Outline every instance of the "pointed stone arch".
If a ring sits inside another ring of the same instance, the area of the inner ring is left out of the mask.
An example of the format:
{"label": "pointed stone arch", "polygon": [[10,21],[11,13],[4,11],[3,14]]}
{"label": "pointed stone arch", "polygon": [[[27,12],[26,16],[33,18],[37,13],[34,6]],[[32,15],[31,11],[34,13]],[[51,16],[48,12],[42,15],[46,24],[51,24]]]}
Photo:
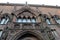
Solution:
{"label": "pointed stone arch", "polygon": [[[15,22],[18,16],[19,18],[19,16],[24,17],[24,15],[27,19],[30,15],[30,19],[31,18],[34,16],[36,20],[36,16],[37,17],[39,13],[38,13],[33,9],[28,6],[23,6],[22,8],[11,13],[13,13],[14,14]],[[25,13],[24,14],[24,12],[25,12]],[[27,13],[26,14],[26,12],[27,12]]]}
{"label": "pointed stone arch", "polygon": [[1,14],[1,19],[3,17],[7,18],[5,17],[9,18],[9,21],[12,21],[12,17],[13,19],[12,15],[8,13],[3,13],[5,14]]}
{"label": "pointed stone arch", "polygon": [[35,16],[38,16],[35,14],[37,14],[36,10],[33,9],[28,6],[23,6],[22,8],[13,12],[15,15],[16,13],[16,16],[23,14],[25,12],[27,12]]}
{"label": "pointed stone arch", "polygon": [[28,34],[31,35],[39,40],[44,40],[41,34],[40,34],[35,31],[24,31],[17,33],[13,38],[12,36],[11,40],[17,40],[23,36]]}

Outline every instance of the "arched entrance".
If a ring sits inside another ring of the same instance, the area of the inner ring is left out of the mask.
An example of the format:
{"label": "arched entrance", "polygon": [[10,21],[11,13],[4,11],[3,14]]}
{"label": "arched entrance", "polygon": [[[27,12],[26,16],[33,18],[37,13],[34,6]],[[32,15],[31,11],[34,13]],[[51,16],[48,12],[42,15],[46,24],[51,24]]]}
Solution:
{"label": "arched entrance", "polygon": [[23,35],[16,40],[39,40],[37,37],[29,33],[27,33]]}
{"label": "arched entrance", "polygon": [[12,38],[12,40],[43,40],[43,39],[40,34],[28,31],[27,32],[23,32],[14,36],[16,38]]}

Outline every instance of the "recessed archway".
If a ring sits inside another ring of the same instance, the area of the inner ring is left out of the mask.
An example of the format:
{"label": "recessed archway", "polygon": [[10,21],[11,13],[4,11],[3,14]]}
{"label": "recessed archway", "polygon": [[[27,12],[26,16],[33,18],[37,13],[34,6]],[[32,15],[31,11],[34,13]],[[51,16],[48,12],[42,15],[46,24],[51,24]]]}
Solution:
{"label": "recessed archway", "polygon": [[36,36],[29,33],[27,33],[23,35],[16,40],[38,40],[40,39],[36,37]]}
{"label": "recessed archway", "polygon": [[42,36],[42,35],[39,34],[35,32],[28,31],[24,31],[24,32],[21,33],[21,32],[14,36],[11,40],[44,40]]}

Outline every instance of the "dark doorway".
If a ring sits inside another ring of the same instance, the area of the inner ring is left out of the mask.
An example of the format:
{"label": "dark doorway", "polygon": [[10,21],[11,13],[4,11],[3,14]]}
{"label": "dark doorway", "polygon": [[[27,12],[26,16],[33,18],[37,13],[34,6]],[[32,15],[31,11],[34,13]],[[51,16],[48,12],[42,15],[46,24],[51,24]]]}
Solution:
{"label": "dark doorway", "polygon": [[27,33],[23,35],[16,40],[39,40],[37,37],[29,33]]}

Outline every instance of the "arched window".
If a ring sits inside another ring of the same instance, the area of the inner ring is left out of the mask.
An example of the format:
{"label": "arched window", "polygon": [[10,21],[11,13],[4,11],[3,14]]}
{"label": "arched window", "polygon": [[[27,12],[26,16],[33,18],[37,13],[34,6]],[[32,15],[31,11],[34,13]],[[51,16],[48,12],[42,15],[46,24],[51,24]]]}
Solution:
{"label": "arched window", "polygon": [[23,23],[27,23],[27,19],[24,18],[22,21]]}
{"label": "arched window", "polygon": [[28,18],[22,17],[24,18],[18,17],[17,20],[18,23],[35,23],[36,21],[36,19],[34,18]]}
{"label": "arched window", "polygon": [[9,20],[9,18],[7,18],[5,22],[5,24],[7,24]]}
{"label": "arched window", "polygon": [[31,18],[29,16],[27,19],[27,23],[31,23]]}
{"label": "arched window", "polygon": [[19,23],[22,23],[22,18],[19,16],[17,19],[18,24]]}
{"label": "arched window", "polygon": [[27,21],[26,17],[25,16],[21,19],[23,19],[22,22],[22,23],[26,23]]}
{"label": "arched window", "polygon": [[52,29],[52,32],[53,36],[59,38],[59,35],[57,31],[56,30],[55,28],[53,31]]}
{"label": "arched window", "polygon": [[22,22],[22,19],[17,19],[17,21],[18,23]]}
{"label": "arched window", "polygon": [[9,18],[7,17],[2,17],[0,23],[1,24],[7,24],[9,20]]}
{"label": "arched window", "polygon": [[36,22],[36,19],[31,19],[31,22],[34,23]]}
{"label": "arched window", "polygon": [[48,18],[46,18],[46,22],[47,24],[51,24],[50,19]]}
{"label": "arched window", "polygon": [[31,23],[31,19],[27,19],[27,23]]}
{"label": "arched window", "polygon": [[55,15],[54,14],[54,18],[57,23],[60,24],[60,20],[59,16]]}
{"label": "arched window", "polygon": [[36,20],[34,16],[31,18],[31,22],[34,23],[36,22]]}
{"label": "arched window", "polygon": [[0,38],[2,34],[2,31],[0,31]]}
{"label": "arched window", "polygon": [[59,25],[60,23],[60,19],[56,19],[56,21]]}
{"label": "arched window", "polygon": [[4,24],[5,22],[5,18],[2,18],[1,22],[0,20],[0,24]]}

